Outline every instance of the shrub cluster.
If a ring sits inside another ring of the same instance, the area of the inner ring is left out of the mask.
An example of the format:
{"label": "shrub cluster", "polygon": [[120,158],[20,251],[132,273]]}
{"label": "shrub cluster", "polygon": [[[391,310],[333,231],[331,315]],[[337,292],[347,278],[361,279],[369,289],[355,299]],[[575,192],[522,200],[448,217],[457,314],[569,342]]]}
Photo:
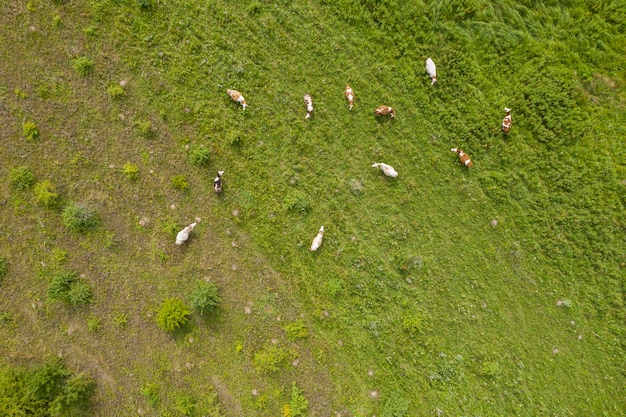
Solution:
{"label": "shrub cluster", "polygon": [[34,184],[36,179],[29,167],[25,166],[15,168],[11,169],[9,173],[9,183],[12,188],[19,190],[25,190],[29,188]]}
{"label": "shrub cluster", "polygon": [[30,369],[26,368],[8,367],[0,368],[0,416],[49,416],[54,417],[83,415],[88,408],[90,399],[95,390],[95,380],[87,374],[83,373],[74,374],[67,369],[58,358],[53,358],[42,364]]}
{"label": "shrub cluster", "polygon": [[28,121],[30,122],[25,122],[22,126],[22,135],[26,140],[31,141],[32,141],[38,138],[40,134],[36,124],[33,122]]}
{"label": "shrub cluster", "polygon": [[185,304],[183,300],[176,298],[170,298],[165,301],[156,315],[156,321],[159,327],[165,331],[172,332],[184,327],[188,323],[190,312],[189,308]]}
{"label": "shrub cluster", "polygon": [[0,281],[5,277],[8,271],[8,268],[9,266],[7,258],[3,256],[0,256]]}
{"label": "shrub cluster", "polygon": [[85,232],[92,228],[96,227],[99,223],[99,218],[96,212],[89,208],[79,203],[71,203],[64,208],[62,215],[64,225],[71,230],[81,233]]}
{"label": "shrub cluster", "polygon": [[54,207],[58,204],[58,200],[59,196],[57,192],[55,187],[50,180],[46,180],[36,183],[34,188],[34,192],[37,203],[45,207],[49,208]]}
{"label": "shrub cluster", "polygon": [[200,146],[193,148],[190,153],[190,158],[191,162],[195,165],[202,166],[207,166],[210,161],[210,151],[205,145],[200,145]]}
{"label": "shrub cluster", "polygon": [[81,76],[85,76],[89,75],[92,71],[94,66],[94,62],[86,57],[77,57],[72,62],[72,66]]}
{"label": "shrub cluster", "polygon": [[90,304],[92,301],[93,295],[91,287],[81,279],[78,276],[75,272],[67,271],[63,271],[55,274],[50,283],[48,289],[48,295],[50,299],[63,301],[75,306]]}
{"label": "shrub cluster", "polygon": [[219,294],[219,290],[215,283],[211,282],[199,282],[196,286],[190,297],[190,305],[193,311],[197,312],[201,315],[207,315],[217,308],[221,300]]}

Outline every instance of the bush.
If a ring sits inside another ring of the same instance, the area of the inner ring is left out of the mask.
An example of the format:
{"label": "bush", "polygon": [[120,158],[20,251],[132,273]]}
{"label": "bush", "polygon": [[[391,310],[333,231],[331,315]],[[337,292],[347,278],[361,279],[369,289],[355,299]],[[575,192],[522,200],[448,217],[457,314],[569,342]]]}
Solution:
{"label": "bush", "polygon": [[43,180],[45,181],[39,182],[35,185],[34,192],[37,203],[43,206],[48,208],[55,207],[58,202],[58,193],[57,193],[54,185],[48,180]]}
{"label": "bush", "polygon": [[280,368],[288,358],[287,353],[280,347],[273,345],[271,345],[254,354],[254,363],[258,371],[263,374],[268,374],[279,370]]}
{"label": "bush", "polygon": [[147,139],[152,139],[156,137],[156,131],[153,127],[151,122],[149,121],[141,121],[137,123],[137,126],[142,136],[143,136]]}
{"label": "bush", "polygon": [[107,94],[114,100],[123,98],[125,94],[125,91],[123,87],[119,84],[111,84],[107,89]]}
{"label": "bush", "polygon": [[99,218],[96,212],[89,208],[81,204],[73,203],[65,207],[62,214],[63,224],[71,230],[76,232],[83,233],[95,227],[99,224]]}
{"label": "bush", "polygon": [[212,282],[199,282],[196,286],[190,297],[190,304],[192,309],[202,315],[208,314],[217,308],[221,300],[219,294],[218,286]]}
{"label": "bush", "polygon": [[[297,417],[305,415],[307,411],[309,406],[308,401],[305,397],[302,390],[296,386],[295,381],[292,384],[292,393],[290,402],[287,404],[289,412],[289,417]],[[282,410],[286,410],[285,406]]]}
{"label": "bush", "polygon": [[92,290],[90,286],[79,278],[75,272],[67,271],[62,271],[54,275],[48,287],[48,295],[51,300],[57,300],[66,302],[74,306],[89,304],[92,302]]}
{"label": "bush", "polygon": [[81,76],[85,76],[89,75],[92,71],[94,66],[94,62],[86,57],[78,57],[72,61],[72,66]]}
{"label": "bush", "polygon": [[129,162],[128,162],[124,164],[123,168],[123,172],[126,177],[129,181],[133,181],[137,179],[138,175],[138,167],[135,165]]}
{"label": "bush", "polygon": [[311,202],[308,196],[302,192],[298,191],[295,191],[286,196],[284,203],[284,208],[286,211],[301,212],[306,212],[310,210],[311,206]]}
{"label": "bush", "polygon": [[22,134],[23,138],[29,141],[33,141],[38,138],[40,134],[36,124],[33,122],[28,121],[30,122],[25,122],[22,126]]}
{"label": "bush", "polygon": [[156,385],[148,383],[141,389],[141,393],[145,396],[147,400],[149,405],[153,407],[157,407],[160,402],[160,398],[159,389]]}
{"label": "bush", "polygon": [[19,190],[26,190],[32,186],[36,179],[29,167],[25,166],[22,166],[17,168],[11,169],[9,173],[9,183],[12,188]]}
{"label": "bush", "polygon": [[156,315],[156,321],[160,328],[168,332],[172,332],[185,326],[188,322],[190,313],[189,309],[181,299],[176,298],[172,298],[165,301]]}
{"label": "bush", "polygon": [[191,162],[195,165],[202,166],[207,166],[210,161],[210,150],[206,146],[202,145],[193,149],[190,153],[190,158]]}
{"label": "bush", "polygon": [[64,367],[63,363],[57,358],[53,358],[45,363],[30,369],[13,367],[0,367],[0,415],[7,416],[73,416],[84,415],[90,399],[95,390],[95,383],[92,377],[83,373],[75,375]]}
{"label": "bush", "polygon": [[5,277],[8,271],[8,266],[9,266],[7,258],[3,256],[0,256],[0,281]]}
{"label": "bush", "polygon": [[185,191],[189,188],[189,184],[185,176],[181,174],[182,175],[175,175],[172,179],[171,181],[172,187],[181,191]]}
{"label": "bush", "polygon": [[306,338],[308,335],[308,330],[305,325],[300,319],[296,321],[288,324],[284,326],[284,329],[287,337],[290,341],[294,341],[298,339]]}

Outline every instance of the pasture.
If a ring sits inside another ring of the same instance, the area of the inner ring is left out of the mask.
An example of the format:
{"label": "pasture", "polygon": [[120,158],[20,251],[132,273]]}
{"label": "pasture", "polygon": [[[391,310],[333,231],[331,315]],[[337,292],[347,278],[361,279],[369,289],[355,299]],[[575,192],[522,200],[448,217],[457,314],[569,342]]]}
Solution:
{"label": "pasture", "polygon": [[[622,1],[537,1],[255,0],[13,0],[0,3],[0,364],[1,368],[30,367],[56,356],[72,371],[89,373],[97,383],[90,407],[80,413],[93,416],[544,416],[622,416],[626,410],[626,227],[626,4]],[[220,304],[206,315],[193,310],[188,323],[168,333],[156,322],[165,300],[178,299],[189,305],[195,288],[205,281],[218,287]],[[51,290],[58,277],[70,271],[83,290],[66,296]],[[427,56],[436,61],[438,80],[434,86],[423,65]],[[198,222],[185,244],[174,244],[178,232],[192,222]],[[394,166],[399,176],[393,179],[370,165],[380,161]],[[248,102],[245,110],[225,93],[228,88],[240,91]],[[512,131],[500,131],[505,106],[512,108]],[[465,168],[450,148],[467,151],[475,166]],[[0,374],[0,411],[9,410],[4,377]],[[378,105],[394,106],[395,118],[373,116]],[[325,240],[316,252],[310,250],[311,242],[323,224]],[[353,111],[342,94],[348,83],[357,96]],[[215,194],[212,179],[223,169],[223,193]],[[303,95],[310,94],[316,109],[308,120]],[[68,206],[86,216],[73,224]]]}

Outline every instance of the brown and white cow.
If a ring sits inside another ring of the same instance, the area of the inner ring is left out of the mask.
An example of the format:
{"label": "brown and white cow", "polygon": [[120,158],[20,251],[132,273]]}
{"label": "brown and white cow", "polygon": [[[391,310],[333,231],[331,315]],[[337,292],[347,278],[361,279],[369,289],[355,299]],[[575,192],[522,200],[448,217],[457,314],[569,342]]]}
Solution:
{"label": "brown and white cow", "polygon": [[227,92],[231,99],[241,104],[244,110],[246,109],[247,105],[246,101],[242,94],[236,90],[228,89]]}
{"label": "brown and white cow", "polygon": [[389,115],[390,115],[390,118],[394,118],[396,113],[395,109],[389,106],[383,105],[381,105],[375,109],[374,113],[376,116]]}
{"label": "brown and white cow", "polygon": [[223,188],[223,183],[222,176],[224,173],[224,171],[217,171],[217,175],[214,179],[213,183],[214,191],[218,194],[222,192]]}
{"label": "brown and white cow", "polygon": [[349,106],[349,110],[352,110],[354,106],[354,100],[355,96],[353,91],[351,87],[348,85],[347,85],[345,90],[344,93],[346,99],[347,99]]}
{"label": "brown and white cow", "polygon": [[311,118],[313,113],[313,104],[311,96],[309,94],[305,94],[304,97],[304,101],[307,108],[307,115],[304,117],[307,119]]}
{"label": "brown and white cow", "polygon": [[510,131],[512,125],[511,110],[510,108],[505,107],[504,110],[506,113],[505,117],[503,118],[502,125],[502,131],[506,133]]}
{"label": "brown and white cow", "polygon": [[458,148],[451,148],[451,151],[457,153],[460,161],[463,164],[468,167],[473,167],[473,163],[468,155],[462,150]]}

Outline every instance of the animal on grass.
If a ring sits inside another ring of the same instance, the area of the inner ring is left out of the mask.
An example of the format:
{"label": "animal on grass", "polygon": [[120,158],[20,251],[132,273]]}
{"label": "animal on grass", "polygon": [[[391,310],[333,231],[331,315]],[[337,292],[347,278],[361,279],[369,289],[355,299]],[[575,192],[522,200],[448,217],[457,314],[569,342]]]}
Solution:
{"label": "animal on grass", "polygon": [[511,108],[505,107],[504,110],[506,114],[502,121],[502,131],[506,133],[510,131],[512,124],[511,112]]}
{"label": "animal on grass", "polygon": [[227,92],[229,96],[230,96],[232,100],[241,104],[244,110],[246,109],[247,105],[246,101],[242,94],[236,90],[228,89]]}
{"label": "animal on grass", "polygon": [[344,92],[345,97],[348,102],[349,106],[349,110],[352,110],[354,106],[354,101],[355,97],[354,93],[352,89],[349,85],[346,85],[346,88]]}
{"label": "animal on grass", "polygon": [[431,79],[431,85],[433,85],[437,82],[436,67],[436,66],[433,60],[430,57],[426,59],[425,63],[426,71],[430,77]]}
{"label": "animal on grass", "polygon": [[398,174],[396,170],[391,166],[387,164],[380,162],[382,163],[374,163],[371,167],[380,168],[385,175],[390,177],[397,178]]}
{"label": "animal on grass", "polygon": [[222,192],[223,186],[222,176],[224,173],[224,171],[217,171],[217,175],[214,179],[213,184],[214,191],[218,194]]}
{"label": "animal on grass", "polygon": [[318,233],[313,240],[311,246],[310,251],[315,251],[321,246],[323,238],[324,230],[324,226],[321,226],[318,232]]}
{"label": "animal on grass", "polygon": [[473,167],[473,163],[468,155],[462,150],[458,148],[451,148],[451,151],[457,153],[458,155],[459,161],[463,164],[468,167]]}
{"label": "animal on grass", "polygon": [[396,114],[396,112],[394,108],[389,106],[383,105],[381,105],[374,110],[374,114],[377,116],[389,115],[391,117],[389,118],[394,118]]}
{"label": "animal on grass", "polygon": [[184,243],[184,242],[188,240],[190,232],[193,230],[197,223],[194,222],[187,226],[177,234],[176,239],[176,245],[180,245]]}
{"label": "animal on grass", "polygon": [[305,117],[307,119],[311,118],[313,113],[313,102],[311,97],[309,94],[305,94],[304,97],[304,101],[307,109],[307,113]]}

